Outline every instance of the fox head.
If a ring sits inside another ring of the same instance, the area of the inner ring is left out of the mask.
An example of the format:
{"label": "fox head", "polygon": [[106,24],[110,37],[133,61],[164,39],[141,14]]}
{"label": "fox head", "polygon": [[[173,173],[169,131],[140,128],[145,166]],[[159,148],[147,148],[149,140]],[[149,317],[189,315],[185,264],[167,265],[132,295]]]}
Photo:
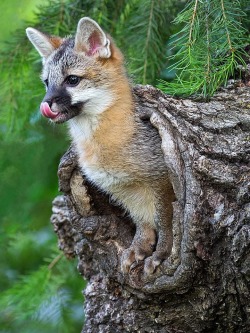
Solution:
{"label": "fox head", "polygon": [[89,18],[85,17],[80,20],[77,27],[75,38],[63,38],[47,35],[33,28],[27,28],[26,31],[28,37],[43,59],[43,69],[41,77],[46,87],[46,94],[41,104],[40,108],[41,114],[56,123],[62,123],[75,117],[87,117],[96,116],[102,113],[113,104],[117,98],[116,94],[121,80],[126,77],[123,65],[123,55],[110,38],[107,36],[96,22]]}

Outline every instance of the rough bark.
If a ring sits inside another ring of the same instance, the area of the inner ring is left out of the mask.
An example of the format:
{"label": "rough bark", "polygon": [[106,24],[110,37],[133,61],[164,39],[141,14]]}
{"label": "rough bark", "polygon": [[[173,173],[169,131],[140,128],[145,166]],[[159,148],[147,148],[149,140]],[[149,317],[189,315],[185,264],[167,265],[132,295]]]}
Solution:
{"label": "rough bark", "polygon": [[187,99],[179,99],[167,96],[151,86],[136,86],[134,90],[138,111],[145,115],[152,111],[151,122],[157,128],[162,139],[162,148],[171,177],[177,200],[174,204],[174,216],[173,220],[174,242],[172,253],[163,263],[156,273],[150,276],[143,276],[143,262],[136,263],[128,276],[122,275],[120,269],[121,252],[130,245],[135,230],[133,224],[120,208],[110,203],[108,198],[86,180],[79,170],[73,147],[62,158],[59,168],[60,189],[64,194],[54,199],[52,221],[59,240],[59,246],[67,256],[78,256],[78,271],[89,281],[85,292],[85,323],[82,333],[109,332],[184,332],[188,333],[197,332],[229,332],[246,333],[250,331],[250,258],[249,254],[250,232],[250,166],[249,162],[250,142],[250,91],[248,85],[239,83],[221,91],[208,103]]}

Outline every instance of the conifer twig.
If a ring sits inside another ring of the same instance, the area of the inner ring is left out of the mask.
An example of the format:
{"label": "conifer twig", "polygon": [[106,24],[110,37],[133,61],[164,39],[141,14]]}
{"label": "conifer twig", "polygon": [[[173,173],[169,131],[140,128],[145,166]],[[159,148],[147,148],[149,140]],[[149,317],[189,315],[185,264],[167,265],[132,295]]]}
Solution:
{"label": "conifer twig", "polygon": [[230,48],[231,52],[233,52],[233,49],[231,41],[230,36],[227,25],[227,19],[225,11],[224,2],[224,0],[221,0],[221,5],[223,17],[225,23],[223,24],[225,24],[225,28],[227,36],[228,43]]}
{"label": "conifer twig", "polygon": [[48,269],[51,270],[60,260],[63,256],[63,253],[60,253],[60,254],[56,256],[48,266]]}
{"label": "conifer twig", "polygon": [[147,66],[147,56],[148,52],[147,51],[148,49],[150,36],[152,24],[152,20],[154,4],[154,0],[152,0],[150,9],[149,22],[145,44],[145,50],[146,54],[144,63],[143,72],[143,77],[142,84],[146,84],[146,80]]}
{"label": "conifer twig", "polygon": [[195,19],[197,12],[198,4],[198,0],[195,0],[195,2],[192,18],[191,17],[190,29],[188,43],[189,47],[190,47],[192,40],[193,27],[194,25]]}

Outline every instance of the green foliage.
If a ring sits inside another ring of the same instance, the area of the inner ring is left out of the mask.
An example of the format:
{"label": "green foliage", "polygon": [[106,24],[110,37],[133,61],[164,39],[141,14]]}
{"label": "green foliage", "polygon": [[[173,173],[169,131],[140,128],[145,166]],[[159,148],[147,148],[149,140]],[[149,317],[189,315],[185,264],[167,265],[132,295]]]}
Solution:
{"label": "green foliage", "polygon": [[187,7],[175,18],[175,23],[180,25],[184,24],[181,30],[176,33],[172,38],[171,47],[179,50],[169,58],[174,61],[172,66],[177,72],[177,79],[171,83],[163,83],[159,86],[167,93],[185,95],[200,94],[206,98],[212,96],[218,88],[226,83],[229,77],[233,76],[234,72],[238,65],[245,65],[244,58],[244,47],[249,41],[247,32],[242,23],[246,18],[246,15],[242,8],[241,2],[237,0],[215,0],[205,1],[193,0],[188,2]]}
{"label": "green foliage", "polygon": [[[164,44],[171,33],[171,27],[170,23],[179,7],[176,1],[170,0],[163,1],[149,0],[144,1],[131,1],[127,6],[126,10],[123,14],[122,19],[125,27],[122,31],[120,40],[122,39],[127,51],[127,57],[129,60],[129,69],[136,79],[138,81],[143,84],[150,83],[154,83],[156,78],[159,76],[162,69],[165,57],[165,49]],[[125,29],[126,34],[123,33]]]}
{"label": "green foliage", "polygon": [[[53,250],[55,259],[49,259],[51,265],[42,265],[35,271],[28,275],[23,276],[12,286],[1,294],[0,303],[0,323],[1,327],[11,328],[11,333],[32,331],[33,327],[38,327],[37,332],[41,329],[41,333],[46,327],[46,333],[54,330],[67,333],[71,332],[75,332],[76,315],[83,317],[83,313],[77,312],[72,315],[74,310],[80,306],[73,299],[69,286],[69,280],[72,280],[72,276],[77,274],[76,269],[73,269],[58,250]],[[76,283],[79,289],[83,288],[84,284]],[[74,283],[77,281],[74,277]]]}
{"label": "green foliage", "polygon": [[[47,121],[42,120],[38,110],[40,102],[44,93],[44,88],[39,79],[39,75],[41,68],[41,62],[37,54],[32,48],[25,35],[25,27],[36,23],[22,24],[22,28],[15,33],[1,48],[0,63],[1,74],[0,89],[1,108],[0,113],[0,138],[1,142],[0,157],[1,192],[0,209],[1,213],[0,234],[1,247],[0,276],[0,288],[1,292],[0,305],[0,332],[10,333],[21,332],[27,333],[34,332],[80,332],[83,322],[82,296],[81,292],[85,283],[76,271],[76,262],[70,262],[63,259],[50,271],[42,264],[45,257],[51,257],[55,250],[57,239],[49,223],[51,212],[51,200],[58,194],[57,167],[60,158],[69,144],[63,127],[48,127]],[[62,7],[62,3],[56,6],[51,2],[54,12],[48,7],[54,19],[53,24],[57,21],[60,16],[57,11]],[[45,16],[37,16],[45,21]]]}

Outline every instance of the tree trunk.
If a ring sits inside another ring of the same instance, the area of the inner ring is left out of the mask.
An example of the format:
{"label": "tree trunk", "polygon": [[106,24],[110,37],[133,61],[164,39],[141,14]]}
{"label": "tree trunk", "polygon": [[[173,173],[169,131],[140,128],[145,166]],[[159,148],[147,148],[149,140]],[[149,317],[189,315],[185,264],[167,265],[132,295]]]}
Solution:
{"label": "tree trunk", "polygon": [[157,128],[162,139],[162,148],[169,171],[175,194],[173,226],[174,242],[171,254],[154,274],[146,277],[143,273],[143,262],[136,262],[128,275],[122,275],[120,268],[121,252],[129,246],[135,231],[134,225],[121,209],[109,202],[109,197],[101,193],[85,179],[78,167],[73,147],[63,156],[59,168],[60,189],[65,194],[54,199],[52,221],[59,238],[59,245],[68,257],[77,255],[79,260],[78,270],[89,281],[85,292],[85,325],[81,333],[112,332],[132,332],[173,333],[182,332],[245,333],[250,332],[250,258],[249,254],[250,232],[250,167],[249,162],[250,140],[250,92],[247,84],[238,81],[226,89],[222,90],[208,103],[189,99],[179,99],[168,96],[150,86],[135,86],[134,91],[138,111],[145,117],[153,111],[150,119],[153,125]]}

